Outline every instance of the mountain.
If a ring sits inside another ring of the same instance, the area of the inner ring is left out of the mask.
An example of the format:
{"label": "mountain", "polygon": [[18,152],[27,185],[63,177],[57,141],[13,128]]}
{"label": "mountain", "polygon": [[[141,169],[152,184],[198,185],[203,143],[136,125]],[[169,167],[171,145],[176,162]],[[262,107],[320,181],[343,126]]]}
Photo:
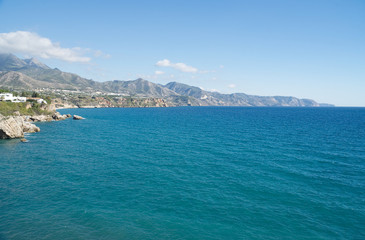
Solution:
{"label": "mountain", "polygon": [[52,69],[38,60],[39,59],[33,58],[29,58],[31,59],[26,59],[24,60],[27,64],[28,67],[32,67],[44,69]]}
{"label": "mountain", "polygon": [[16,89],[28,90],[32,89],[41,88],[46,88],[57,87],[61,88],[65,87],[61,84],[54,84],[41,81],[32,78],[20,72],[12,71],[9,71],[5,72],[0,72],[0,86],[2,86],[8,88],[10,87]]}
{"label": "mountain", "polygon": [[217,92],[213,92],[205,91],[197,87],[190,86],[185,84],[174,82],[169,83],[164,86],[174,91],[179,94],[193,97],[198,99],[202,102],[208,105],[229,106],[314,106],[320,106],[317,102],[307,99],[300,99],[293,97],[274,96],[270,97],[249,95],[243,93],[223,94]]}
{"label": "mountain", "polygon": [[[15,71],[23,74],[33,79],[38,81],[37,84],[32,85],[32,89],[41,88],[54,88],[72,90],[92,90],[100,84],[92,80],[86,79],[79,76],[75,74],[63,72],[58,69],[57,68],[53,69],[34,58],[21,60],[12,54],[0,54],[0,71],[4,72]],[[21,89],[29,89],[29,84],[20,85],[18,81],[17,84],[11,84],[6,86]],[[4,86],[4,82],[0,79],[0,86]]]}
{"label": "mountain", "polygon": [[179,94],[183,95],[190,96],[200,99],[204,99],[206,97],[204,96],[210,95],[210,92],[205,91],[198,87],[190,86],[186,84],[175,82],[171,82],[163,86]]}
{"label": "mountain", "polygon": [[163,98],[175,95],[178,95],[173,91],[158,84],[153,83],[143,79],[139,78],[139,79],[132,81],[118,81],[120,80],[109,81],[102,83],[101,90],[108,92],[120,93],[128,95],[134,95],[144,97],[154,97]]}
{"label": "mountain", "polygon": [[31,67],[27,67],[17,70],[20,72],[35,79],[48,83],[51,83],[55,85],[55,89],[57,84],[62,84],[64,87],[60,89],[77,90],[85,91],[89,90],[93,90],[101,84],[92,80],[83,78],[75,74],[63,72],[56,68],[55,69],[47,68]]}
{"label": "mountain", "polygon": [[21,71],[27,69],[39,68],[40,69],[50,69],[49,67],[41,62],[37,59],[36,58],[24,59],[20,59],[14,55],[12,54],[0,54],[0,71]]}
{"label": "mountain", "polygon": [[181,83],[171,82],[165,85],[156,84],[143,79],[139,79],[131,81],[122,81],[118,80],[103,82],[98,82],[84,78],[72,73],[63,72],[57,68],[53,69],[34,58],[28,59],[20,59],[12,54],[0,54],[0,87],[11,88],[15,90],[33,90],[42,88],[51,89],[76,90],[92,93],[100,92],[120,94],[126,96],[154,98],[164,99],[171,106],[271,106],[306,106],[315,107],[321,105],[313,100],[307,99],[299,99],[294,97],[272,96],[260,96],[248,95],[243,93],[223,94],[216,92],[206,91],[196,87]]}
{"label": "mountain", "polygon": [[15,71],[20,69],[26,66],[27,64],[25,61],[18,58],[14,55],[12,54],[0,54],[0,71]]}

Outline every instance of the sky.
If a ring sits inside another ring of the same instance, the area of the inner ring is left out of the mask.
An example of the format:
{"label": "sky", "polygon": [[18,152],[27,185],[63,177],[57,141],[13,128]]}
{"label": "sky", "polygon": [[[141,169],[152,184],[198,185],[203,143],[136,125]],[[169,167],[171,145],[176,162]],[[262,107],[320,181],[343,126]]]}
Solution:
{"label": "sky", "polygon": [[307,0],[303,1],[283,0],[145,0],[122,0],[118,1],[104,0],[31,0],[0,0],[0,53],[12,53],[22,58],[35,57],[51,67],[78,74],[83,77],[99,81],[145,79],[155,83],[165,84],[174,81],[200,87],[205,90],[227,93],[242,92],[247,94],[269,96],[291,96],[314,99],[318,102],[335,104],[337,106],[365,106],[365,0]]}

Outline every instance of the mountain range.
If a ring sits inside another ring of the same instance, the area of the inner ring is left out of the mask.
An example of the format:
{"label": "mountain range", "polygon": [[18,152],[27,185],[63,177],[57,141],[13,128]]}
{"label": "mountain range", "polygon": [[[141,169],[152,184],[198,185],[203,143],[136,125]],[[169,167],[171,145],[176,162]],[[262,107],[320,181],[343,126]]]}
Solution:
{"label": "mountain range", "polygon": [[170,103],[170,106],[184,106],[188,105],[197,106],[295,106],[306,107],[329,106],[328,104],[320,104],[313,100],[309,99],[299,99],[294,97],[276,96],[259,96],[249,95],[242,93],[222,94],[217,92],[205,91],[200,88],[176,82],[171,82],[165,85],[157,84],[143,79],[139,79],[131,81],[122,81],[118,80],[102,82],[94,81],[90,79],[83,78],[75,74],[64,72],[56,68],[53,69],[38,60],[34,58],[28,59],[21,59],[12,54],[0,54],[0,87],[17,90],[55,89],[70,90],[76,90],[89,93],[96,92],[112,93],[139,98],[160,98]]}

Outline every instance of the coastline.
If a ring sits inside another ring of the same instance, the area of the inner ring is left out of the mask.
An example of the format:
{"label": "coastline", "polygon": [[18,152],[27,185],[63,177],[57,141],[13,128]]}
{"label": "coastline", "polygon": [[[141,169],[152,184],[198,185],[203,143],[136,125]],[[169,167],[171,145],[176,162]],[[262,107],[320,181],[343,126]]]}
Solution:
{"label": "coastline", "polygon": [[[7,116],[0,115],[0,139],[17,139],[24,138],[25,133],[32,133],[39,132],[40,128],[33,123],[38,122],[44,122],[61,121],[72,117],[72,114],[64,114],[62,115],[56,111],[52,114],[46,115],[32,115],[34,116],[26,115],[20,115],[18,112],[13,115]],[[74,115],[74,119],[78,120],[84,118]]]}

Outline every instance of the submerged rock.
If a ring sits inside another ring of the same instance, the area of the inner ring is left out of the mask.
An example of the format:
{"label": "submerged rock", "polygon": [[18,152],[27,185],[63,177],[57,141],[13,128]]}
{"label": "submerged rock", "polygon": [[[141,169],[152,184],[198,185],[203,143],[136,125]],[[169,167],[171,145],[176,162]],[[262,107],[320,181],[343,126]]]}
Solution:
{"label": "submerged rock", "polygon": [[82,117],[77,115],[74,115],[73,118],[75,120],[79,120],[86,119]]}

